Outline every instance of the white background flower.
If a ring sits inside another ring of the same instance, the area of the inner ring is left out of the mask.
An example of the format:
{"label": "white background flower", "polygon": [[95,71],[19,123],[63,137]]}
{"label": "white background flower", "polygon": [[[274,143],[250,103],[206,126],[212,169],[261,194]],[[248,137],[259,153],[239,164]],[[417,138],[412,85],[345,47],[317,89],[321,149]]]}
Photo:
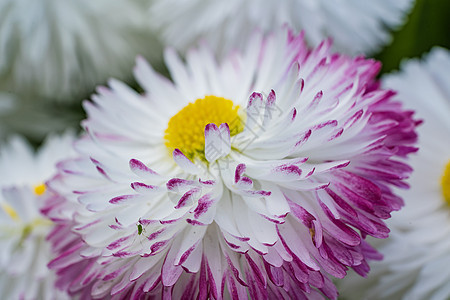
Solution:
{"label": "white background flower", "polygon": [[154,25],[162,29],[166,44],[173,45],[178,49],[184,51],[201,39],[205,39],[220,53],[228,53],[230,49],[244,46],[252,32],[258,28],[266,32],[286,23],[297,30],[305,30],[307,40],[311,45],[315,46],[328,36],[332,37],[337,50],[348,53],[373,53],[382,45],[387,44],[391,39],[387,27],[395,27],[401,24],[407,11],[412,4],[412,0],[374,0],[370,1],[350,0],[271,0],[267,1],[255,0],[231,0],[227,1],[217,0],[192,0],[188,1],[168,0],[155,0],[152,9],[151,19]]}
{"label": "white background flower", "polygon": [[96,85],[104,82],[111,77],[126,78],[131,75],[129,71],[137,54],[142,54],[156,62],[161,53],[157,39],[147,25],[146,3],[138,0],[118,0],[114,1],[104,0],[0,0],[0,89],[32,95],[34,99],[51,100],[68,100],[86,96]]}
{"label": "white background flower", "polygon": [[2,144],[0,151],[0,294],[3,299],[53,299],[57,300],[67,298],[63,293],[56,290],[54,286],[55,276],[53,272],[48,270],[47,264],[52,257],[50,245],[45,239],[51,228],[51,222],[44,217],[39,210],[44,207],[44,202],[51,196],[43,184],[55,171],[55,162],[71,153],[72,134],[67,134],[61,137],[49,137],[37,153],[21,138],[17,137],[10,138],[7,144]]}

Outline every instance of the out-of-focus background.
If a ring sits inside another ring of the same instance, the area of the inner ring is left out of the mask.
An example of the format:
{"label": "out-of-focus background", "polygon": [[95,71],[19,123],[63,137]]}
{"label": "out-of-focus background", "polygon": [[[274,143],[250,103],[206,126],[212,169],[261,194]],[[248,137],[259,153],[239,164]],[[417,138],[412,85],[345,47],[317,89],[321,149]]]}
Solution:
{"label": "out-of-focus background", "polygon": [[398,69],[400,62],[405,58],[419,57],[423,54],[428,52],[434,46],[441,46],[446,48],[450,48],[450,20],[449,16],[450,10],[450,1],[446,0],[416,0],[413,8],[408,17],[407,23],[401,28],[393,33],[393,40],[391,44],[386,46],[381,52],[375,55],[375,58],[379,60],[383,63],[382,74]]}

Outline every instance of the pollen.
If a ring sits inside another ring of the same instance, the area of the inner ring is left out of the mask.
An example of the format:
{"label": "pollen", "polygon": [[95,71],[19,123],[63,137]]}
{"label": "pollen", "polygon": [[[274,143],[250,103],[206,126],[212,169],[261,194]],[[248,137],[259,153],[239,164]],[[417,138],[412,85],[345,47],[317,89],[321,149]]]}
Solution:
{"label": "pollen", "polygon": [[445,201],[450,205],[450,162],[449,160],[446,166],[441,180],[442,190],[443,196]]}
{"label": "pollen", "polygon": [[170,152],[177,148],[190,159],[197,157],[204,160],[204,154],[205,140],[204,131],[207,124],[215,123],[218,127],[223,123],[227,123],[230,130],[230,136],[233,136],[243,131],[244,127],[243,119],[241,115],[240,107],[236,105],[230,100],[221,97],[211,96],[206,96],[205,98],[197,99],[194,103],[190,103],[182,109],[170,119],[164,137],[166,146]]}
{"label": "pollen", "polygon": [[42,184],[41,184],[34,186],[34,193],[39,196],[43,195],[45,193],[46,189],[46,185],[44,183]]}

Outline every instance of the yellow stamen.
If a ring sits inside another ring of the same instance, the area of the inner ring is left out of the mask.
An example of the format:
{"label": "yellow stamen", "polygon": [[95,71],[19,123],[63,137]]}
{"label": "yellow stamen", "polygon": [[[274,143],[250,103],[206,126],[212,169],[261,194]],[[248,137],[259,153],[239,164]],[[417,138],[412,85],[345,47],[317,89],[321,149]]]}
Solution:
{"label": "yellow stamen", "polygon": [[441,180],[442,190],[443,196],[445,201],[450,205],[450,161],[449,161],[446,166]]}
{"label": "yellow stamen", "polygon": [[244,125],[240,111],[239,106],[235,106],[232,101],[221,97],[211,96],[207,96],[202,99],[197,99],[194,103],[190,103],[182,109],[170,119],[164,137],[166,146],[171,152],[176,148],[182,151],[187,157],[191,159],[196,156],[204,161],[204,150],[205,142],[204,131],[207,124],[213,123],[219,126],[223,123],[227,123],[229,127],[231,137],[243,131]]}
{"label": "yellow stamen", "polygon": [[34,193],[39,196],[43,195],[44,194],[46,190],[46,186],[45,183],[42,184],[34,186]]}
{"label": "yellow stamen", "polygon": [[4,202],[0,204],[2,208],[13,220],[17,221],[21,220],[20,219],[17,213],[12,206],[5,202]]}

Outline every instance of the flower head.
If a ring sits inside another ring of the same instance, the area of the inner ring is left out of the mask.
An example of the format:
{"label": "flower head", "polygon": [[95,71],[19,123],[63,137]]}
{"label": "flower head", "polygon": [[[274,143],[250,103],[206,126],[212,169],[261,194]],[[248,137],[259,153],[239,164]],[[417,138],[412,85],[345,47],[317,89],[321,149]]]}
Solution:
{"label": "flower head", "polygon": [[373,52],[386,43],[391,39],[386,27],[394,27],[401,24],[405,14],[411,6],[413,1],[409,0],[375,0],[368,3],[355,0],[334,1],[320,0],[315,1],[301,0],[262,1],[258,0],[239,1],[203,0],[186,1],[168,0],[155,0],[152,5],[151,14],[153,23],[162,29],[163,36],[167,44],[175,46],[179,50],[185,51],[200,39],[206,39],[216,51],[225,54],[235,47],[241,48],[245,46],[254,29],[259,28],[265,32],[284,24],[288,24],[298,30],[306,30],[306,38],[309,43],[316,46],[326,37],[332,37],[338,50],[352,54]]}
{"label": "flower head", "polygon": [[365,283],[354,278],[344,281],[343,286],[347,296],[352,299],[351,295],[355,295],[355,286],[372,285],[364,291],[364,298],[376,299],[448,299],[450,295],[449,285],[450,275],[446,269],[450,259],[450,247],[448,235],[450,228],[450,117],[450,75],[448,71],[450,67],[450,52],[441,48],[434,48],[423,61],[410,60],[403,64],[401,73],[388,75],[384,80],[384,85],[389,88],[396,88],[399,92],[398,97],[404,100],[405,105],[416,110],[418,117],[423,119],[423,123],[418,129],[420,151],[410,159],[414,172],[409,181],[412,190],[401,192],[406,204],[402,210],[390,220],[392,235],[379,248],[386,258],[382,261],[372,263],[374,271]]}
{"label": "flower head", "polygon": [[46,267],[52,257],[49,243],[45,239],[51,229],[52,223],[41,214],[40,210],[46,201],[54,195],[46,189],[45,181],[55,172],[54,163],[65,155],[71,152],[71,136],[67,135],[61,138],[49,138],[36,155],[23,139],[17,137],[11,138],[9,143],[1,148],[0,153],[0,293],[4,299],[65,299],[65,295],[54,289],[55,274]]}
{"label": "flower head", "polygon": [[93,1],[85,0],[72,1],[68,0],[0,0],[0,89],[17,92],[35,100],[36,98],[48,100],[65,100],[84,96],[91,92],[96,85],[104,82],[113,75],[127,80],[127,72],[131,67],[137,54],[148,54],[150,59],[156,59],[160,53],[157,40],[146,24],[147,17],[139,0],[120,0],[116,1],[100,0]]}
{"label": "flower head", "polygon": [[61,255],[50,264],[60,275],[59,285],[73,293],[84,292],[93,297],[138,297],[143,294],[170,296],[174,298],[255,298],[337,297],[337,291],[328,276],[344,277],[348,268],[353,268],[364,275],[368,270],[366,259],[377,255],[363,239],[367,235],[385,239],[389,231],[382,220],[401,207],[402,201],[390,191],[393,185],[402,186],[411,169],[402,161],[413,149],[415,124],[409,111],[404,111],[399,103],[391,101],[393,92],[377,88],[374,78],[380,67],[376,61],[330,53],[331,42],[325,41],[312,51],[306,47],[302,36],[284,28],[265,38],[258,34],[253,35],[244,53],[236,53],[219,63],[205,46],[189,52],[184,64],[171,48],[166,53],[166,61],[174,82],[159,75],[142,59],[138,59],[134,74],[146,92],[139,94],[118,81],[110,81],[110,88],[101,87],[91,101],[84,104],[89,117],[83,123],[88,134],[76,144],[80,157],[60,163],[60,172],[49,186],[68,200],[57,205],[57,210],[73,217],[60,221],[60,233],[73,228],[75,234],[55,241]]}

